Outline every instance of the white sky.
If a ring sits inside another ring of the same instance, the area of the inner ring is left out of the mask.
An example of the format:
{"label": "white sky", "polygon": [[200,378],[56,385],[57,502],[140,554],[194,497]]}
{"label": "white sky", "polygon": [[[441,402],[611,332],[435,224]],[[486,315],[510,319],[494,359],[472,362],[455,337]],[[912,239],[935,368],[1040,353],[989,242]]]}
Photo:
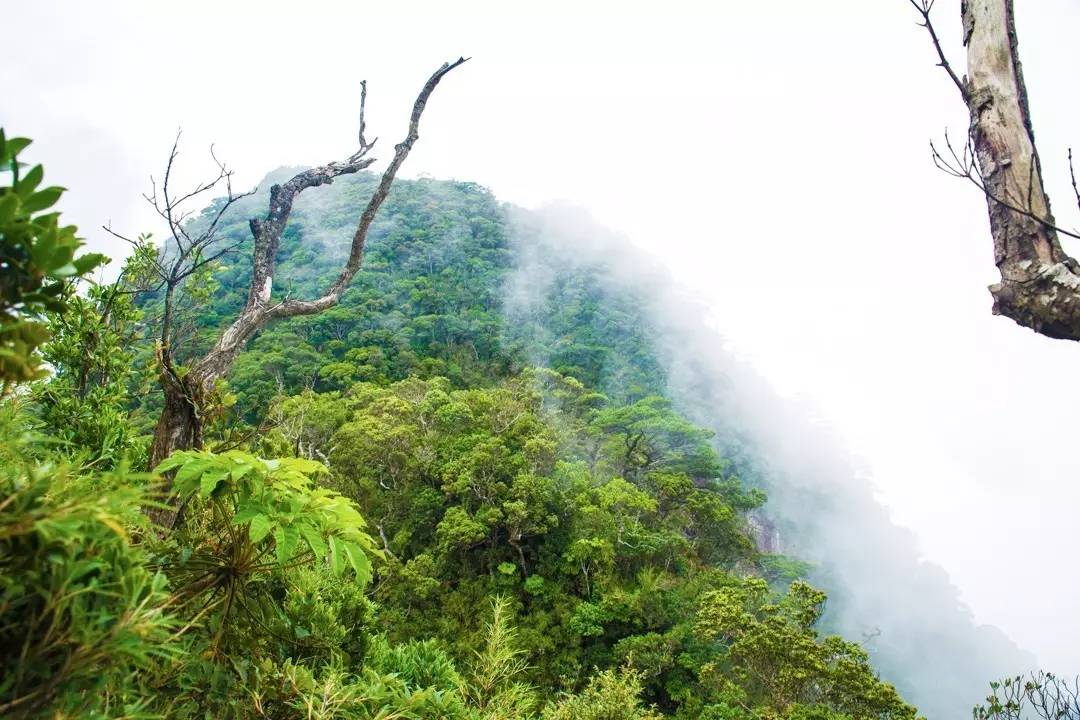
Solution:
{"label": "white sky", "polygon": [[[1058,673],[1080,673],[1080,575],[1073,571],[1076,509],[1080,506],[1080,453],[1076,442],[1080,345],[1044,339],[992,315],[986,285],[996,279],[984,205],[976,190],[933,170],[927,144],[948,126],[962,136],[967,114],[940,70],[906,0],[774,0],[770,2],[389,2],[37,2],[8,7],[0,55],[0,122],[12,133],[31,135],[49,180],[72,189],[63,206],[95,247],[121,252],[97,227],[105,221],[127,232],[157,229],[139,197],[151,172],[160,173],[174,132],[182,125],[188,177],[202,176],[210,141],[247,185],[281,164],[313,164],[342,158],[354,149],[359,79],[369,79],[369,133],[396,143],[416,91],[437,64],[466,53],[475,59],[446,79],[433,99],[405,173],[469,179],[490,186],[501,199],[528,206],[569,198],[641,246],[663,255],[679,280],[711,300],[725,332],[782,392],[809,396],[868,463],[895,520],[915,530],[926,556],[947,568],[980,621],[996,624]],[[1060,223],[1077,225],[1064,159],[1077,109],[1075,70],[1080,64],[1080,3],[1071,0],[1019,3],[1021,48],[1044,165]],[[939,30],[951,42],[959,37],[959,0],[938,0]],[[957,41],[950,44],[956,65],[964,67]]]}

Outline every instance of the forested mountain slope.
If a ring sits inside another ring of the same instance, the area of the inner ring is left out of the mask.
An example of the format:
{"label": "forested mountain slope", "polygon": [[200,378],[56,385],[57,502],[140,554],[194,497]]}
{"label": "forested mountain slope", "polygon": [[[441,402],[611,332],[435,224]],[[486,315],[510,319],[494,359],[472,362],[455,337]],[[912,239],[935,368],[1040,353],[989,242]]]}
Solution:
{"label": "forested mountain slope", "polygon": [[[681,296],[651,260],[574,209],[553,208],[535,213],[501,205],[484,189],[472,183],[419,180],[398,184],[374,228],[363,271],[339,307],[321,316],[279,324],[262,334],[239,360],[230,384],[249,422],[266,416],[278,394],[348,392],[355,382],[391,383],[409,378],[445,377],[454,389],[491,388],[531,367],[546,367],[582,383],[586,404],[628,414],[623,427],[654,427],[667,438],[683,420],[667,418],[668,404],[713,434],[708,441],[722,469],[696,471],[730,479],[734,487],[767,491],[770,501],[754,516],[794,559],[810,562],[808,576],[831,593],[827,626],[867,645],[881,671],[932,718],[966,714],[989,678],[1031,667],[1035,663],[994,628],[976,627],[942,570],[919,561],[913,539],[892,525],[837,440],[799,408],[782,402],[754,372],[735,361],[705,321],[706,312]],[[283,245],[281,294],[311,295],[340,263],[353,218],[373,179],[359,176],[301,198],[291,230],[294,241]],[[199,320],[209,325],[239,304],[239,296],[223,302],[229,289],[246,286],[238,271],[226,270],[215,276],[222,289]],[[575,439],[589,434],[583,419],[571,420],[564,400],[548,387],[542,402],[559,406],[553,422]],[[634,449],[624,462],[642,467],[615,467],[611,474],[633,481],[655,471],[649,449]],[[235,213],[235,238],[246,237],[246,218],[261,206],[258,195]],[[758,564],[790,570],[798,564],[758,558]],[[731,502],[736,509],[748,509],[756,503],[746,499]],[[307,452],[333,455],[309,441]],[[262,184],[290,174],[283,168]]]}

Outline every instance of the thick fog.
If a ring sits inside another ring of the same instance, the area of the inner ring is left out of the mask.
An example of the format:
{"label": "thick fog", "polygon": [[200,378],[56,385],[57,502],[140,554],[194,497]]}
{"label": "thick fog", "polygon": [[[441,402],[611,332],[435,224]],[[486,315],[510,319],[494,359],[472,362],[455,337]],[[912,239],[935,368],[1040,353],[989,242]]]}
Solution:
{"label": "thick fog", "polygon": [[758,538],[779,551],[812,564],[811,580],[830,592],[824,628],[864,644],[884,677],[894,684],[931,720],[965,717],[986,694],[990,680],[1035,669],[1037,661],[994,626],[977,624],[942,567],[923,560],[914,534],[896,525],[875,497],[872,471],[859,465],[811,405],[783,398],[754,369],[738,359],[711,319],[707,306],[679,289],[678,283],[649,255],[597,224],[585,211],[561,204],[533,212],[513,211],[518,266],[507,285],[508,312],[523,315],[545,303],[554,277],[570,269],[589,269],[605,292],[640,299],[647,332],[668,375],[668,390],[678,408],[722,437],[737,436],[764,471],[753,480],[762,483],[770,497],[759,518],[769,536]]}

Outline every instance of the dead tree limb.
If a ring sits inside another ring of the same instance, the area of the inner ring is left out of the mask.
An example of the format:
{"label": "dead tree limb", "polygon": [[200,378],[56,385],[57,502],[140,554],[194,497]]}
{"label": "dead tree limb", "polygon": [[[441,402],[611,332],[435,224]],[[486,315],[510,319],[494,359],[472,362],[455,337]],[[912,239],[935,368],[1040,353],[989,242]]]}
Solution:
{"label": "dead tree limb", "polygon": [[[171,227],[177,256],[187,258],[180,270],[173,263],[166,289],[160,348],[161,380],[166,402],[156,427],[149,460],[152,468],[176,450],[202,447],[202,415],[206,401],[218,380],[224,377],[247,342],[271,320],[318,313],[335,305],[361,267],[368,232],[399,171],[419,137],[419,122],[431,95],[444,76],[468,60],[463,58],[443,65],[430,76],[414,102],[406,136],[397,146],[359,220],[351,242],[349,256],[336,279],[317,298],[272,300],[272,294],[278,250],[297,196],[305,190],[331,184],[339,177],[360,172],[376,162],[370,154],[376,143],[365,139],[366,82],[361,84],[361,105],[358,149],[346,158],[300,172],[283,184],[271,186],[268,211],[264,218],[252,218],[248,224],[253,238],[252,275],[245,305],[205,355],[190,362],[185,373],[178,372],[174,362],[173,331],[174,299],[172,291],[182,279],[216,257],[217,250],[207,250],[209,243],[200,241],[201,235],[190,237],[182,215],[177,214],[178,204],[212,188],[230,176],[222,165],[219,179],[197,186],[194,191],[175,200],[169,196],[169,177],[176,154],[175,144],[170,157],[159,201],[156,189],[147,197]],[[170,528],[177,522],[178,508],[174,503],[170,508],[152,511],[152,519],[165,528]],[[211,234],[233,199],[230,184],[227,202],[208,223]],[[162,491],[167,498],[170,489],[167,485]]]}

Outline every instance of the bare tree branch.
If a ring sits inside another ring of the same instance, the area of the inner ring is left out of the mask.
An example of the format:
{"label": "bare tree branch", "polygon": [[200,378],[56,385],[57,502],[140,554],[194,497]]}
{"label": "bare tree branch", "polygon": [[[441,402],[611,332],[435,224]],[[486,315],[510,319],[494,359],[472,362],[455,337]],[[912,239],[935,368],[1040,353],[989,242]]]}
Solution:
{"label": "bare tree branch", "polygon": [[908,0],[924,20],[917,24],[926,29],[931,39],[938,57],[937,65],[945,70],[960,93],[966,104],[969,99],[969,93],[966,84],[955,73],[944,52],[930,16],[936,0]]}
{"label": "bare tree branch", "polygon": [[[272,319],[314,314],[334,306],[361,266],[367,235],[377,212],[386,198],[397,173],[419,137],[419,123],[431,94],[445,75],[468,60],[463,57],[452,63],[444,63],[425,83],[414,103],[406,136],[395,148],[395,152],[362,214],[351,242],[349,257],[337,278],[321,297],[311,300],[286,299],[276,304],[270,304],[277,251],[296,196],[305,189],[331,183],[339,176],[358,172],[375,162],[366,155],[375,144],[361,140],[362,147],[344,162],[335,162],[299,173],[286,184],[272,186],[268,215],[262,220],[254,219],[249,223],[255,241],[252,280],[246,305],[232,325],[224,331],[217,344],[199,364],[200,371],[211,374],[223,372],[220,368],[229,366],[235,356],[251,336]],[[362,97],[361,108],[361,123],[367,97]],[[362,83],[362,96],[366,95],[366,83]]]}
{"label": "bare tree branch", "polygon": [[[110,223],[101,228],[111,235],[127,243],[133,247],[138,247],[138,242],[113,230]],[[168,279],[168,272],[162,264],[159,257],[155,256],[153,260],[155,271],[163,282]]]}
{"label": "bare tree branch", "polygon": [[[946,130],[945,138],[952,160],[946,159],[939,151],[932,140],[930,145],[935,166],[940,170],[953,177],[970,180],[988,199],[1035,221],[1047,229],[1069,237],[1080,239],[1080,233],[1064,229],[1032,212],[1034,178],[1029,178],[1026,209],[1012,200],[995,196],[983,183],[975,162],[970,138],[962,158],[957,155]],[[1080,192],[1078,192],[1078,202],[1080,202]],[[1070,171],[1071,169],[1071,151],[1070,153]]]}
{"label": "bare tree branch", "polygon": [[1080,188],[1078,188],[1075,171],[1074,169],[1072,148],[1068,148],[1068,161],[1071,183],[1077,203],[1078,207],[1080,207]]}
{"label": "bare tree branch", "polygon": [[[220,221],[234,203],[252,193],[233,194],[232,174],[210,149],[219,171],[217,177],[197,185],[192,191],[174,198],[168,188],[178,151],[179,133],[171,149],[160,194],[153,180],[150,194],[144,197],[169,225],[176,254],[159,258],[158,267],[165,285],[159,352],[165,406],[157,424],[149,460],[153,468],[176,449],[201,446],[204,405],[216,382],[224,376],[247,341],[273,319],[317,313],[336,304],[362,264],[365,243],[376,214],[390,192],[394,179],[419,137],[419,123],[432,93],[444,76],[468,60],[463,57],[439,67],[425,83],[414,102],[405,138],[394,149],[394,153],[361,215],[351,241],[349,256],[336,279],[318,299],[298,300],[287,297],[277,303],[271,302],[278,250],[297,196],[307,189],[330,184],[339,177],[360,172],[376,162],[369,154],[378,140],[366,140],[367,81],[361,82],[358,149],[346,158],[300,172],[284,183],[271,186],[267,215],[248,221],[253,240],[251,283],[244,306],[206,354],[192,362],[187,374],[178,374],[173,356],[178,338],[174,326],[177,291],[193,273],[236,249],[236,244],[211,250]],[[182,205],[225,182],[227,196],[204,224],[190,231]],[[150,511],[151,517],[165,528],[172,528],[181,510],[174,507]],[[161,491],[167,497],[171,485],[168,481]]]}
{"label": "bare tree branch", "polygon": [[415,101],[406,138],[395,147],[395,155],[382,175],[378,185],[362,215],[352,240],[349,258],[337,279],[320,298],[309,301],[286,301],[274,307],[271,311],[272,317],[286,317],[317,313],[337,303],[342,293],[360,268],[368,232],[378,210],[388,194],[397,173],[419,136],[419,122],[431,94],[442,78],[455,68],[466,62],[467,58],[463,57],[452,63],[446,63],[430,77]]}

